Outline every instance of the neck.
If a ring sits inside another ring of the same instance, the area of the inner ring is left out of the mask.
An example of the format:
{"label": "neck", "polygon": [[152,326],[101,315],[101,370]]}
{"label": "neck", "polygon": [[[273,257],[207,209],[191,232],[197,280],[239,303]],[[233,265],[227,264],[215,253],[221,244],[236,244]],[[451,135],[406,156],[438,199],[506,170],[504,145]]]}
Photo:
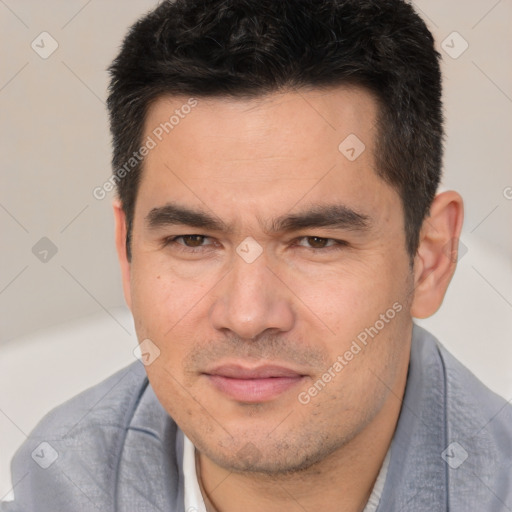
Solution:
{"label": "neck", "polygon": [[297,510],[321,510],[325,512],[359,512],[363,510],[368,500],[391,442],[399,415],[405,384],[405,375],[390,393],[386,403],[372,421],[357,435],[349,442],[315,465],[298,473],[282,475],[266,475],[251,473],[234,473],[219,466],[203,454],[198,453],[196,460],[198,476],[208,512],[233,512],[241,510],[245,512],[254,512],[264,510],[268,512],[279,512],[284,509]]}

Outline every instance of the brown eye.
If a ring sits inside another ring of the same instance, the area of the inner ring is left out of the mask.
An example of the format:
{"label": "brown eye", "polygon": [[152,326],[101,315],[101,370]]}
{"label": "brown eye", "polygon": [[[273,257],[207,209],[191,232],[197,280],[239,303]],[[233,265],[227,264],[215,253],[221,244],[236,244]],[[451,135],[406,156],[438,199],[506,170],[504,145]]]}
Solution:
{"label": "brown eye", "polygon": [[183,241],[183,245],[187,246],[188,247],[199,247],[203,245],[206,238],[205,236],[201,235],[184,235],[180,237]]}
{"label": "brown eye", "polygon": [[296,245],[313,251],[326,252],[331,250],[335,250],[342,249],[348,245],[345,241],[330,238],[314,236],[305,236],[296,240]]}
{"label": "brown eye", "polygon": [[311,236],[306,238],[307,241],[310,247],[318,249],[326,247],[330,239],[313,236]]}

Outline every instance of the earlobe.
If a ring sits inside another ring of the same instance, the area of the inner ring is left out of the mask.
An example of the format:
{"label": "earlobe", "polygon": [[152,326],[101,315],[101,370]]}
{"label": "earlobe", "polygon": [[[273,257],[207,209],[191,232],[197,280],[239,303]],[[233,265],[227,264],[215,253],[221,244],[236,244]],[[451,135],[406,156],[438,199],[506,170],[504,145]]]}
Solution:
{"label": "earlobe", "polygon": [[421,231],[418,249],[414,262],[414,271],[415,283],[414,296],[411,308],[412,317],[423,318],[428,317],[435,313],[441,304],[456,267],[459,238],[462,227],[463,217],[463,201],[460,195],[452,190],[438,194],[435,198],[431,206],[429,215],[425,218]]}
{"label": "earlobe", "polygon": [[130,262],[128,259],[126,248],[126,242],[127,230],[126,217],[120,201],[117,198],[113,203],[113,209],[115,221],[115,239],[117,252],[120,265],[121,274],[125,300],[129,308],[131,309],[131,290],[130,286],[131,270]]}

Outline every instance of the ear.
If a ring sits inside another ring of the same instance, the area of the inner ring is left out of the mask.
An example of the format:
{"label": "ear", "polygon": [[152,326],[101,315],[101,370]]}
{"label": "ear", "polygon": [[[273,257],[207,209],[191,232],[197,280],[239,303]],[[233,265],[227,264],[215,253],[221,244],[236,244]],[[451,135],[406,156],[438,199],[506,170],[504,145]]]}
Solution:
{"label": "ear", "polygon": [[116,199],[113,203],[113,209],[115,221],[115,236],[116,246],[120,267],[125,300],[129,308],[131,309],[131,289],[130,285],[131,271],[130,261],[128,259],[126,249],[127,226],[126,221],[126,217],[123,209],[120,200]]}
{"label": "ear", "polygon": [[463,221],[463,201],[460,195],[453,191],[447,191],[437,195],[432,202],[429,215],[424,220],[420,234],[419,246],[414,261],[415,290],[411,308],[412,317],[423,318],[429,317],[437,311],[443,301],[447,288],[456,268],[458,251],[458,243]]}

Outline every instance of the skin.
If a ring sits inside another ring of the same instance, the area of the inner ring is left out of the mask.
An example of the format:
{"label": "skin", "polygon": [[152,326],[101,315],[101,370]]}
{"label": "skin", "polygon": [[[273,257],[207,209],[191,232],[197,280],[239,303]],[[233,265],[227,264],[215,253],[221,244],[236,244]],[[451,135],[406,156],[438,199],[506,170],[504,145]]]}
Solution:
{"label": "skin", "polygon": [[[125,257],[126,222],[120,202],[114,204],[117,243],[126,300],[134,316],[138,340],[151,339],[161,353],[145,370],[160,402],[196,446],[197,469],[208,509],[222,511],[295,510],[352,511],[363,510],[390,444],[398,418],[407,375],[413,317],[428,317],[439,308],[455,267],[454,254],[462,223],[462,199],[454,192],[439,193],[422,228],[420,245],[412,266],[406,248],[403,212],[398,192],[376,175],[374,163],[376,100],[362,88],[339,88],[327,90],[289,91],[256,99],[198,99],[198,105],[147,155],[134,213],[131,262]],[[225,395],[206,374],[213,366],[232,362],[250,368],[275,363],[302,374],[298,383],[270,400],[246,402]],[[327,205],[342,205],[366,218],[366,227],[329,225],[275,230],[276,219]],[[306,405],[298,400],[350,347],[354,339],[397,303],[403,308]],[[165,223],[150,227],[147,215],[167,204],[204,212],[225,225],[222,229]],[[147,113],[145,138],[189,98],[159,98]],[[350,162],[337,148],[349,134],[355,134],[367,147],[359,157]],[[246,237],[253,237],[263,252],[250,264],[235,251]]]}

